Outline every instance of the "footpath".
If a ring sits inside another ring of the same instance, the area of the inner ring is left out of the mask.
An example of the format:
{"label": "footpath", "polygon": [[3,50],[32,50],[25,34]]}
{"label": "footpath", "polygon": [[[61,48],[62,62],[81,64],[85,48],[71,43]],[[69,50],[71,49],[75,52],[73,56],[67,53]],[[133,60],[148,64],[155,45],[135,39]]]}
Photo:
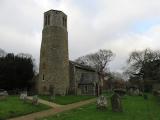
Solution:
{"label": "footpath", "polygon": [[[34,120],[38,118],[46,117],[52,115],[53,115],[66,111],[80,107],[84,105],[87,105],[88,104],[96,101],[96,98],[92,98],[94,99],[84,100],[86,101],[81,101],[76,103],[65,105],[61,105],[51,102],[49,102],[45,100],[39,99],[39,103],[41,103],[49,106],[53,108],[46,110],[30,114],[14,118],[8,119],[9,120]],[[28,97],[28,99],[32,99],[32,97]]]}

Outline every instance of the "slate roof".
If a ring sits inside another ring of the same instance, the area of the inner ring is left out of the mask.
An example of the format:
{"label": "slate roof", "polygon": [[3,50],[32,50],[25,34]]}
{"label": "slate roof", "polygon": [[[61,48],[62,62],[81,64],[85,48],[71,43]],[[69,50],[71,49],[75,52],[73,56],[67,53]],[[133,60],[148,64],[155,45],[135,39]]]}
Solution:
{"label": "slate roof", "polygon": [[90,71],[96,72],[97,71],[93,68],[89,66],[80,64],[78,63],[73,61],[69,61],[70,63],[71,64],[72,64],[76,67],[82,69],[84,69]]}
{"label": "slate roof", "polygon": [[80,64],[76,62],[72,61],[69,61],[70,63],[71,64],[75,67],[81,69],[89,71],[91,73],[82,73],[82,75],[80,79],[79,85],[80,85],[94,84],[94,82],[98,82],[98,72],[93,68],[89,66]]}

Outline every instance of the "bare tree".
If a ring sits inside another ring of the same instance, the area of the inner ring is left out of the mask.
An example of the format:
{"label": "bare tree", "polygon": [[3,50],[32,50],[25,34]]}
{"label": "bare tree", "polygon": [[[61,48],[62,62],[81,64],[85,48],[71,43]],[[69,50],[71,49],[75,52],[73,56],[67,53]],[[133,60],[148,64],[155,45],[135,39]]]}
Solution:
{"label": "bare tree", "polygon": [[115,56],[111,50],[107,50],[103,49],[104,50],[99,50],[98,52],[90,54],[80,57],[77,59],[76,58],[76,62],[78,62],[78,63],[86,65],[91,66],[96,69],[99,74],[101,82],[101,86],[103,86],[103,82],[101,81],[103,81],[106,74],[107,69],[108,71],[107,66],[108,64],[113,58]]}
{"label": "bare tree", "polygon": [[110,72],[109,74],[108,72],[108,77],[107,81],[108,89],[112,91],[115,87],[116,85],[114,84],[123,83],[124,83],[125,79],[124,81],[124,75],[122,73],[116,72]]}
{"label": "bare tree", "polygon": [[133,51],[130,55],[128,61],[128,66],[126,71],[125,71],[129,76],[131,81],[141,80],[142,85],[143,87],[143,91],[145,87],[146,80],[158,80],[159,78],[159,72],[158,74],[159,69],[160,53],[159,51],[154,51],[150,49],[146,49],[142,51]]}
{"label": "bare tree", "polygon": [[133,51],[130,55],[128,61],[127,60],[128,64],[127,73],[131,75],[133,75],[138,74],[145,63],[150,62],[155,60],[160,59],[160,52],[158,51],[153,51],[150,49],[146,49],[142,51]]}

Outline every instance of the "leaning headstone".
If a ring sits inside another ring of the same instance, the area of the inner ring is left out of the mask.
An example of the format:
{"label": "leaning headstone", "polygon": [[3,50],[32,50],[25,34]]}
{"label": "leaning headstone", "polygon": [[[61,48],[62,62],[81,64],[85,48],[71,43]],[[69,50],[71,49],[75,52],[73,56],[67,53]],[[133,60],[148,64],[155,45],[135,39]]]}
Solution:
{"label": "leaning headstone", "polygon": [[122,112],[123,110],[122,109],[122,105],[120,96],[116,93],[114,93],[111,98],[112,110],[112,111],[117,112]]}
{"label": "leaning headstone", "polygon": [[97,103],[97,109],[103,110],[107,108],[107,100],[103,95],[99,97],[98,96]]}
{"label": "leaning headstone", "polygon": [[36,95],[34,95],[32,99],[32,104],[34,105],[38,105],[38,96]]}

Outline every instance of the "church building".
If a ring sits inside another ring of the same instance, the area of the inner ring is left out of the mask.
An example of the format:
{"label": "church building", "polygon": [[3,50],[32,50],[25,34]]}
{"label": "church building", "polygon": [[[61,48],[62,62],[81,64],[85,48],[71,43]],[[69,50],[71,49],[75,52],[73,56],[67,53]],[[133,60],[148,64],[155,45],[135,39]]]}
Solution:
{"label": "church building", "polygon": [[68,48],[68,42],[67,21],[67,15],[61,11],[55,10],[50,10],[44,13],[44,21],[42,35],[42,40],[40,54],[40,55],[39,78],[37,84],[37,89],[39,94],[44,94],[48,95],[52,93],[59,95],[73,94],[76,95],[97,95],[99,90],[99,86],[98,84],[99,80],[98,73],[92,68],[88,66],[81,65],[72,61],[69,61]]}

